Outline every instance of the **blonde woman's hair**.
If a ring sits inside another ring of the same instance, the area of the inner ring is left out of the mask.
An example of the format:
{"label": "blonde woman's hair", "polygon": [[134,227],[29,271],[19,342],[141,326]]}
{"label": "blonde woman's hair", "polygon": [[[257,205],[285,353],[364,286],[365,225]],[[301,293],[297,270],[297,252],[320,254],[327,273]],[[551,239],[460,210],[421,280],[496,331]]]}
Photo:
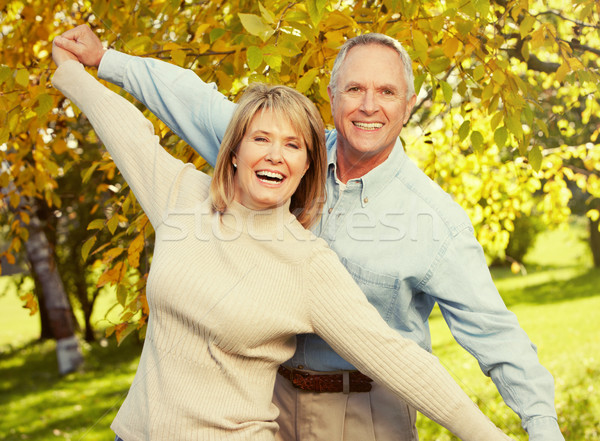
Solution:
{"label": "blonde woman's hair", "polygon": [[309,228],[317,222],[320,217],[325,198],[325,184],[327,159],[325,144],[324,126],[321,116],[312,102],[306,97],[290,87],[278,85],[274,86],[254,82],[243,94],[230,121],[219,151],[210,190],[213,209],[218,212],[224,212],[234,199],[234,181],[235,169],[233,165],[233,159],[246,132],[255,115],[262,111],[269,110],[277,117],[287,119],[306,144],[309,167],[291,199],[290,210],[305,228]]}

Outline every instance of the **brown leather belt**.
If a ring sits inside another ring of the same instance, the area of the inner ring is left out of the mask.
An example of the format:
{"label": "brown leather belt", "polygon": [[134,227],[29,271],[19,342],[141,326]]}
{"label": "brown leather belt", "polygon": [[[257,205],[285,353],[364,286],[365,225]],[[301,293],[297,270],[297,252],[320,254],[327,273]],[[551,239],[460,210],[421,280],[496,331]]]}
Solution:
{"label": "brown leather belt", "polygon": [[[369,392],[373,386],[370,383],[374,380],[357,371],[353,371],[336,374],[313,374],[300,370],[294,369],[290,369],[284,366],[279,366],[278,373],[291,382],[294,387],[302,390],[316,392]],[[346,377],[346,384],[344,384],[344,377]]]}

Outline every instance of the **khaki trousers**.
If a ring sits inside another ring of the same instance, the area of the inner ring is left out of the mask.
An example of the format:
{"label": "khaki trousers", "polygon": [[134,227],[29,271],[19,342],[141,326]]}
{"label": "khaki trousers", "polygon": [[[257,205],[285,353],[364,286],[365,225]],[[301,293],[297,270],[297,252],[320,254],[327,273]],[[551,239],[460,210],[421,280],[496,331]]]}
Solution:
{"label": "khaki trousers", "polygon": [[418,441],[418,436],[415,424],[416,420],[416,411],[391,393],[388,389],[373,382],[372,391],[357,393],[320,393],[304,391],[293,387],[290,381],[277,374],[273,401],[280,411],[277,421],[280,427],[275,441]]}

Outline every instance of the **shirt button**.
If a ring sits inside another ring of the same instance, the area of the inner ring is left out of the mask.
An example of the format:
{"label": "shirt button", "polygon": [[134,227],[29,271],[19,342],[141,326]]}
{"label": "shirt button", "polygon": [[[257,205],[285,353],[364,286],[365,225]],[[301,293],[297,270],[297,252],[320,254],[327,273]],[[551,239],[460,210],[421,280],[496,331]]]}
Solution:
{"label": "shirt button", "polygon": [[333,209],[331,206],[328,210],[328,213],[331,214],[333,210]]}
{"label": "shirt button", "polygon": [[297,369],[304,369],[304,366],[302,365],[298,365]]}
{"label": "shirt button", "polygon": [[365,197],[363,200],[364,203],[368,203],[368,197]]}

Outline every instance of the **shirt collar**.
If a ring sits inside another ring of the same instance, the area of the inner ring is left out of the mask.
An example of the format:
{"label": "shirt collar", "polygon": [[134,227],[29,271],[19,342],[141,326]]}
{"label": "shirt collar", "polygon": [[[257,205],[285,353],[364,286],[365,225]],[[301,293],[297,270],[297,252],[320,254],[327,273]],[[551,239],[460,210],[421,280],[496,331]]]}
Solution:
{"label": "shirt collar", "polygon": [[[374,197],[382,190],[387,187],[389,183],[398,173],[407,158],[402,143],[398,137],[397,142],[386,160],[360,178],[353,179],[348,181],[348,190],[357,184],[362,186],[361,193],[361,203],[363,208],[369,203],[369,199]],[[337,174],[337,149],[335,145],[328,151],[328,161],[329,179],[335,181]]]}

